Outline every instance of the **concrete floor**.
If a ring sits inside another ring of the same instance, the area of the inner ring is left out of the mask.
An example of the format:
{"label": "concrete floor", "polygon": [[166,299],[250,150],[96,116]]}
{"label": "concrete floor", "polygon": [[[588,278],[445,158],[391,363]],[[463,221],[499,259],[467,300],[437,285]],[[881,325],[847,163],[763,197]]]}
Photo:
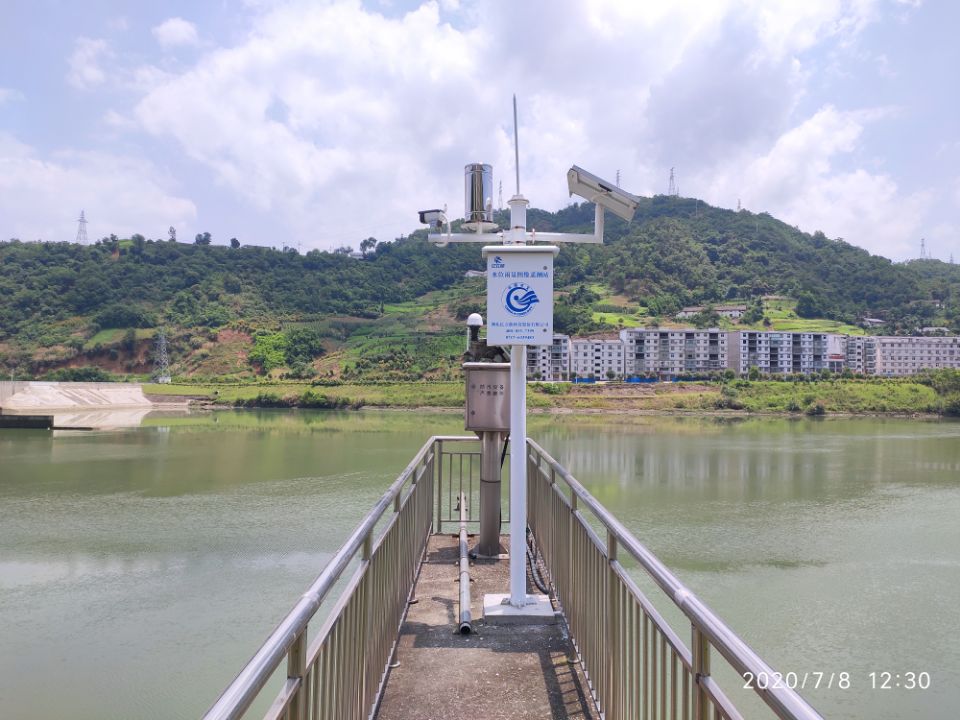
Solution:
{"label": "concrete floor", "polygon": [[471,598],[474,634],[457,634],[458,596],[457,537],[441,534],[431,538],[416,590],[417,603],[411,605],[401,631],[395,660],[400,664],[392,669],[377,716],[378,720],[453,720],[595,719],[599,718],[578,664],[568,662],[569,642],[564,624],[511,626],[484,625],[482,618],[483,594],[508,591],[508,561],[477,561],[471,565]]}

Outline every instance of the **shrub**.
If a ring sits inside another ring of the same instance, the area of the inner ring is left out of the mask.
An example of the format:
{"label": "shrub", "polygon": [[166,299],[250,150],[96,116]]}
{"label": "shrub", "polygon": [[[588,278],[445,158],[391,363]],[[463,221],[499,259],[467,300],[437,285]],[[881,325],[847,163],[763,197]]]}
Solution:
{"label": "shrub", "polygon": [[77,368],[64,368],[52,371],[46,374],[45,379],[50,381],[73,382],[111,382],[117,380],[113,375],[97,367],[79,367]]}

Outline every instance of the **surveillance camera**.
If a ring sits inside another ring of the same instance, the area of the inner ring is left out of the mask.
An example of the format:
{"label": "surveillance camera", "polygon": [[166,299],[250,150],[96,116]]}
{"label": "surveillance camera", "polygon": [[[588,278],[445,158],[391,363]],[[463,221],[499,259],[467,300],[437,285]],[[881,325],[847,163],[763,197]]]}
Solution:
{"label": "surveillance camera", "polygon": [[483,320],[482,316],[478,313],[471,313],[468,317],[466,323],[468,327],[481,327],[483,324]]}
{"label": "surveillance camera", "polygon": [[567,174],[569,192],[571,196],[575,194],[589,201],[597,204],[629,222],[632,218],[638,206],[640,198],[617,188],[615,184],[602,179],[574,165]]}
{"label": "surveillance camera", "polygon": [[437,209],[419,211],[419,218],[421,223],[429,226],[432,228],[440,228],[445,220],[443,210]]}

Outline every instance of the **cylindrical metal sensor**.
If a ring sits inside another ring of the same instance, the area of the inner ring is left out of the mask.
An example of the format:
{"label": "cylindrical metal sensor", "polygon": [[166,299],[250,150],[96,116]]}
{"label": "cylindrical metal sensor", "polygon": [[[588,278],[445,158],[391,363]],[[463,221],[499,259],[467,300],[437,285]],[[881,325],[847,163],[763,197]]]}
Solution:
{"label": "cylindrical metal sensor", "polygon": [[[493,222],[492,206],[493,188],[492,166],[488,164],[472,163],[465,166],[465,222]],[[491,208],[487,209],[487,202],[491,202]]]}

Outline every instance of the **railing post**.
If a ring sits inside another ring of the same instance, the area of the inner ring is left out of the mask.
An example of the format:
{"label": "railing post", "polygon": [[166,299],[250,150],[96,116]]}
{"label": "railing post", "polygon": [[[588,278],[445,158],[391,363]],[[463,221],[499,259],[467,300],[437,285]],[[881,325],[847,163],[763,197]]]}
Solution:
{"label": "railing post", "polygon": [[617,561],[618,542],[614,534],[609,528],[607,534],[607,561],[606,634],[607,650],[605,654],[608,666],[607,672],[605,712],[604,716],[608,720],[619,717],[619,684],[620,659],[618,649],[618,638],[619,594],[617,590],[617,579],[614,565]]}
{"label": "railing post", "polygon": [[[360,675],[358,693],[361,703],[361,713],[369,712],[368,704],[369,652],[370,643],[375,641],[370,636],[372,609],[372,592],[371,563],[373,539],[373,531],[371,530],[364,539],[361,551],[361,566],[366,565],[362,581],[363,595],[361,599],[362,605],[361,626],[359,636],[362,655],[359,664]],[[415,485],[416,473],[414,472],[413,479]],[[398,499],[402,493],[397,493]],[[399,502],[396,506],[399,512]]]}
{"label": "railing post", "polygon": [[435,458],[438,460],[437,465],[437,476],[436,480],[437,484],[436,505],[436,524],[433,531],[438,534],[442,534],[442,519],[441,515],[442,501],[442,487],[443,465],[443,441],[439,439],[436,443],[436,449]]}
{"label": "railing post", "polygon": [[287,660],[287,674],[288,680],[299,680],[299,686],[290,701],[288,717],[292,720],[306,720],[306,710],[308,700],[306,690],[307,629],[305,629],[298,635],[288,653]]}
{"label": "railing post", "polygon": [[702,680],[710,676],[710,648],[708,639],[698,627],[691,624],[692,633],[691,648],[694,679],[694,720],[708,720],[710,716],[709,711],[709,698],[707,692],[702,684]]}

